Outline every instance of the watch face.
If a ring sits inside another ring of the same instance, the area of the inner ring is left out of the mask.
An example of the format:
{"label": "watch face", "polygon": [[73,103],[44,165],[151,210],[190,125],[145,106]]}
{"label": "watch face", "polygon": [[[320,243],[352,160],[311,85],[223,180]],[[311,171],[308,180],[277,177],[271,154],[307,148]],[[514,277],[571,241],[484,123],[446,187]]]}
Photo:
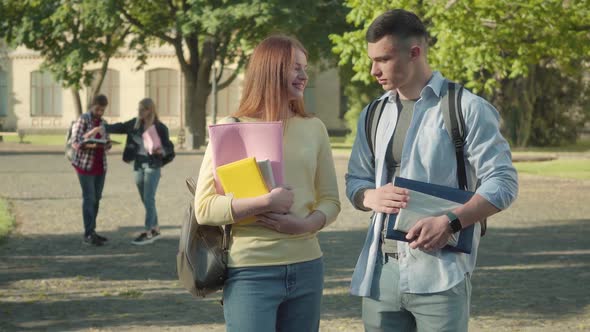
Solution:
{"label": "watch face", "polygon": [[461,230],[462,228],[460,221],[457,217],[456,219],[451,220],[449,223],[453,232],[454,233],[455,233]]}

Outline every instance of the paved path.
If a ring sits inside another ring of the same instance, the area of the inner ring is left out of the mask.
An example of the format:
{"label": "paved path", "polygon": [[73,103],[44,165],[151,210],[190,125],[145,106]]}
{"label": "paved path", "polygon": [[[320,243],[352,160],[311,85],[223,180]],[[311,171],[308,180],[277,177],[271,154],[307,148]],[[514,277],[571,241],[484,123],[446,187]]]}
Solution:
{"label": "paved path", "polygon": [[[202,155],[198,153],[180,154],[175,161],[164,169],[157,199],[163,238],[150,246],[136,247],[128,243],[143,225],[143,211],[132,178],[131,166],[122,162],[118,154],[109,155],[109,169],[98,222],[98,231],[110,238],[108,245],[99,249],[81,244],[80,189],[73,171],[60,152],[48,151],[2,151],[0,147],[0,195],[12,201],[18,224],[16,232],[0,246],[0,331],[223,331],[223,317],[218,296],[196,300],[177,285],[175,270],[175,258],[179,228],[189,196],[183,182],[186,176],[196,176]],[[483,241],[478,269],[473,278],[472,331],[590,331],[590,219],[590,181],[547,179],[522,175],[519,199],[511,209],[491,219],[489,233]],[[361,331],[360,300],[347,294],[350,276],[366,231],[368,215],[354,210],[344,198],[343,181],[347,156],[337,155],[336,159],[343,209],[337,222],[320,234],[326,262],[326,281],[323,301],[321,331]]]}

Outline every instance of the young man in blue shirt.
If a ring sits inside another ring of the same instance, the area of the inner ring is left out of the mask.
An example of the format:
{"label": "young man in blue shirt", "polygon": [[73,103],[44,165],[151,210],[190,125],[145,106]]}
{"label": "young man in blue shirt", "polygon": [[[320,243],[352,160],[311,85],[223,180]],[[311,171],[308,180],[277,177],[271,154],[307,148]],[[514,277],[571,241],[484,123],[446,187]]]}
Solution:
{"label": "young man in blue shirt", "polygon": [[[387,92],[379,99],[388,98],[375,131],[374,152],[367,139],[366,127],[367,107],[361,114],[346,177],[347,196],[357,209],[374,212],[371,225],[352,278],[351,293],[363,297],[363,322],[367,331],[466,331],[468,327],[471,286],[470,277],[475,267],[480,235],[480,224],[476,222],[507,208],[515,199],[518,191],[517,174],[512,164],[509,146],[499,131],[499,113],[487,101],[465,90],[460,101],[465,124],[465,136],[464,157],[468,189],[476,192],[468,202],[452,211],[451,218],[447,214],[420,219],[407,233],[408,242],[390,240],[383,235],[388,215],[403,209],[411,198],[408,190],[393,186],[392,181],[395,176],[451,187],[458,187],[456,157],[453,142],[446,130],[441,109],[441,100],[447,92],[446,79],[438,72],[431,70],[427,60],[428,37],[425,27],[415,14],[400,9],[389,11],[376,18],[367,31],[368,55],[372,61],[371,73]],[[453,252],[443,248],[453,233],[471,225],[475,226],[471,254]]]}

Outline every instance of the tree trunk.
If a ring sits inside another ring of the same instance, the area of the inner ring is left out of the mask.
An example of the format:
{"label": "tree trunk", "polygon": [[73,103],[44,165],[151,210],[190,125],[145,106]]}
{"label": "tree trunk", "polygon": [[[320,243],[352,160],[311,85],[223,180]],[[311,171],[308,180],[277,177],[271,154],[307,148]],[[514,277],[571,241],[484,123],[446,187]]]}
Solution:
{"label": "tree trunk", "polygon": [[[98,76],[96,85],[92,87],[91,94],[91,96],[89,96],[88,101],[91,102],[99,93],[107,73],[109,61],[110,61],[110,57],[108,55],[104,60],[101,66],[100,70],[98,70]],[[106,96],[110,98],[112,96]]]}
{"label": "tree trunk", "polygon": [[79,91],[77,88],[72,87],[70,90],[72,94],[72,96],[74,100],[74,105],[76,113],[76,118],[81,116],[82,112],[82,107],[81,100],[80,96]]}
{"label": "tree trunk", "polygon": [[534,106],[537,95],[535,80],[535,69],[531,68],[528,76],[504,81],[502,85],[502,93],[498,103],[502,109],[504,114],[509,114],[508,120],[506,124],[509,139],[515,146],[522,147],[527,146],[531,133],[532,123],[534,110]]}
{"label": "tree trunk", "polygon": [[199,128],[200,121],[195,110],[196,100],[196,93],[198,89],[197,75],[191,71],[184,71],[184,106],[185,128],[192,139],[187,142],[187,148],[192,149],[199,148],[203,141],[199,137],[205,128]]}
{"label": "tree trunk", "polygon": [[203,44],[203,49],[201,54],[199,66],[196,72],[190,71],[184,72],[185,92],[184,101],[185,99],[185,112],[186,126],[189,133],[192,137],[192,149],[197,149],[205,144],[206,133],[207,127],[206,110],[207,99],[211,91],[210,82],[210,77],[211,69],[214,59],[213,42],[207,39]]}

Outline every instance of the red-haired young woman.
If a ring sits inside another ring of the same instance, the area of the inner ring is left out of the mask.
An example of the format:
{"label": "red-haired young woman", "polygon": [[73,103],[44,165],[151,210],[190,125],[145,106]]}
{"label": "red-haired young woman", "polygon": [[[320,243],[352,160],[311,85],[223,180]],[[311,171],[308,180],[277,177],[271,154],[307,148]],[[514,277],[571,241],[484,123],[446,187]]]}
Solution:
{"label": "red-haired young woman", "polygon": [[[283,136],[285,187],[279,187],[260,197],[239,199],[217,194],[215,188],[211,150],[207,148],[201,165],[195,198],[197,220],[202,224],[215,225],[232,224],[232,238],[228,260],[229,274],[223,292],[224,309],[227,331],[318,331],[324,271],[322,255],[316,233],[335,220],[340,208],[335,170],[326,128],[320,120],[305,113],[303,99],[307,79],[307,52],[296,39],[284,36],[271,36],[260,43],[255,49],[249,63],[239,110],[232,115],[242,122],[267,121],[282,121],[284,130]],[[241,224],[239,220],[256,215],[257,223]]]}

